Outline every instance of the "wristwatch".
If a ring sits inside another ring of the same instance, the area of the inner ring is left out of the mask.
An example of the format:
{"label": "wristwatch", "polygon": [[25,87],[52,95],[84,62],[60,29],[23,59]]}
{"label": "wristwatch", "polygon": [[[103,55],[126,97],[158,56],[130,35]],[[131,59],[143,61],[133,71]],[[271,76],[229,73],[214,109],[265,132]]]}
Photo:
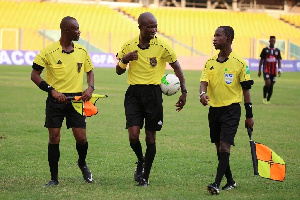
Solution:
{"label": "wristwatch", "polygon": [[203,91],[202,91],[199,96],[200,99],[204,94],[205,94],[207,93]]}
{"label": "wristwatch", "polygon": [[189,92],[185,89],[180,91],[183,93],[187,93]]}
{"label": "wristwatch", "polygon": [[92,85],[88,85],[94,90],[95,90],[94,86]]}

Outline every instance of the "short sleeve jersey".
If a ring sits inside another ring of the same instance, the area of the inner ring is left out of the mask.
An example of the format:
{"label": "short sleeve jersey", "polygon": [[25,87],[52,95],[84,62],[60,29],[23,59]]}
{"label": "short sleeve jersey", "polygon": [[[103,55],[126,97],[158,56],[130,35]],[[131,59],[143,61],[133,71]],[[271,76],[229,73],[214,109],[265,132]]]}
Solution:
{"label": "short sleeve jersey", "polygon": [[159,38],[156,37],[150,40],[150,45],[148,48],[144,49],[139,48],[138,43],[139,45],[139,36],[133,39],[126,42],[121,48],[117,55],[117,58],[120,59],[125,55],[136,50],[138,51],[138,59],[129,62],[129,66],[127,83],[131,85],[138,85],[136,84],[144,85],[151,84],[155,85],[159,85],[164,74],[166,66],[166,62],[171,63],[176,63],[177,57],[173,50],[169,45]]}
{"label": "short sleeve jersey", "polygon": [[265,47],[262,51],[260,55],[260,56],[263,61],[263,72],[268,74],[275,75],[276,75],[277,71],[276,67],[277,65],[277,61],[282,59],[280,51],[278,48],[275,48]]}
{"label": "short sleeve jersey", "polygon": [[82,92],[83,82],[83,76],[84,72],[88,72],[93,69],[93,65],[91,61],[90,57],[86,49],[80,44],[74,43],[74,51],[67,53],[63,52],[59,40],[43,49],[36,57],[33,62],[41,67],[46,68],[46,82],[54,88],[59,92],[64,93],[73,93]]}
{"label": "short sleeve jersey", "polygon": [[236,55],[235,53],[231,52],[231,53],[226,61],[222,62],[217,61],[218,55],[211,58],[206,62],[203,70],[201,75],[200,82],[204,81],[208,83],[207,93],[210,98],[209,104],[213,107],[221,107],[230,105],[234,103],[240,103],[242,100],[242,88],[240,82],[251,80],[249,68],[246,63],[245,60]]}

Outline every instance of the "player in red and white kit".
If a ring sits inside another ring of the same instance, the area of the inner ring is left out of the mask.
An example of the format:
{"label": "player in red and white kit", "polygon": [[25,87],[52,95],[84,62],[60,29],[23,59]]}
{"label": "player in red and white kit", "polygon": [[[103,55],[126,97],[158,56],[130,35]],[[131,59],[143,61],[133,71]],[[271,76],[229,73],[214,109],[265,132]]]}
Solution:
{"label": "player in red and white kit", "polygon": [[263,64],[263,75],[265,82],[265,84],[263,88],[263,103],[268,104],[270,104],[270,99],[272,95],[273,91],[273,87],[276,81],[277,69],[277,61],[278,63],[278,75],[280,76],[282,71],[281,70],[281,56],[280,51],[279,49],[274,47],[276,40],[275,36],[270,36],[270,41],[269,39],[270,46],[263,49],[260,55],[261,58],[259,64],[259,68],[258,75],[260,78],[261,74],[261,67]]}

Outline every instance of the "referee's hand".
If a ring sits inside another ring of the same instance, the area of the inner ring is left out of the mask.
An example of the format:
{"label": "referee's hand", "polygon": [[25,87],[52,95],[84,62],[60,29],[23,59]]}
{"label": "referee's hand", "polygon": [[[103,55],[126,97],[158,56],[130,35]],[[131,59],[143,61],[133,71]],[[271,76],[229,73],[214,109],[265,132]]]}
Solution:
{"label": "referee's hand", "polygon": [[129,53],[124,56],[123,59],[125,62],[133,61],[134,60],[138,60],[138,51],[136,50],[134,51]]}
{"label": "referee's hand", "polygon": [[254,122],[253,118],[246,118],[245,123],[245,128],[249,127],[251,130],[252,132],[253,130]]}
{"label": "referee's hand", "polygon": [[210,100],[209,96],[207,94],[203,94],[200,99],[200,101],[204,107],[205,106],[208,105],[208,101]]}
{"label": "referee's hand", "polygon": [[85,102],[90,100],[92,96],[93,92],[93,88],[92,87],[88,87],[83,93],[80,99],[84,101]]}
{"label": "referee's hand", "polygon": [[178,108],[175,110],[179,112],[180,111],[181,111],[186,103],[186,98],[187,94],[186,93],[182,93],[181,97],[180,95],[178,102],[174,105]]}
{"label": "referee's hand", "polygon": [[51,95],[56,99],[58,103],[67,103],[67,97],[63,94],[59,92],[54,89],[52,90],[51,91]]}

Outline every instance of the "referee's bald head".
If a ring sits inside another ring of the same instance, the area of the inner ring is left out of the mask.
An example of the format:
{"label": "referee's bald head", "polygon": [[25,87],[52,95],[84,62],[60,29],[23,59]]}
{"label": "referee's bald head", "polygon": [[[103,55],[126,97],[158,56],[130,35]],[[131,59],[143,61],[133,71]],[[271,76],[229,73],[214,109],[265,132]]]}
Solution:
{"label": "referee's bald head", "polygon": [[60,29],[62,30],[68,26],[70,24],[68,23],[74,20],[77,21],[74,17],[68,16],[67,16],[63,18],[60,24]]}
{"label": "referee's bald head", "polygon": [[154,15],[152,13],[148,12],[145,12],[141,14],[140,15],[138,19],[138,22],[139,26],[142,26],[150,20],[154,21],[153,20],[157,21],[156,20],[156,19]]}

